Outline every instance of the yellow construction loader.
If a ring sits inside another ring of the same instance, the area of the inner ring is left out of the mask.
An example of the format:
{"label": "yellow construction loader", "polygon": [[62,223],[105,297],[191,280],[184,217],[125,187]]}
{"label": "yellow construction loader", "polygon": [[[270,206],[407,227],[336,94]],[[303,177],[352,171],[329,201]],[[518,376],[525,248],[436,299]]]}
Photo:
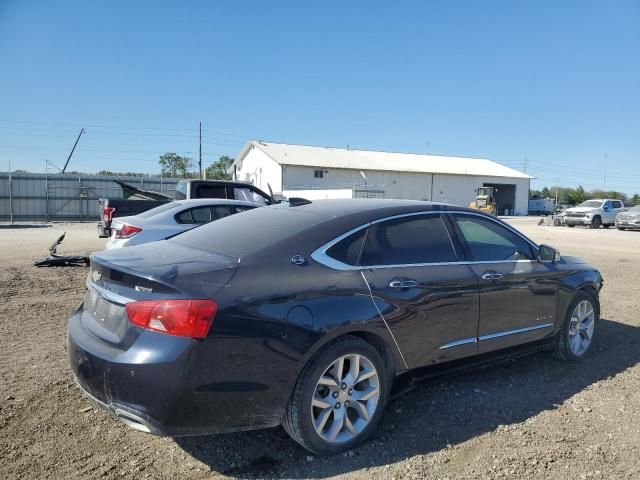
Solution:
{"label": "yellow construction loader", "polygon": [[497,215],[497,205],[495,201],[494,187],[479,187],[477,195],[475,201],[471,202],[470,208],[479,210],[493,215]]}

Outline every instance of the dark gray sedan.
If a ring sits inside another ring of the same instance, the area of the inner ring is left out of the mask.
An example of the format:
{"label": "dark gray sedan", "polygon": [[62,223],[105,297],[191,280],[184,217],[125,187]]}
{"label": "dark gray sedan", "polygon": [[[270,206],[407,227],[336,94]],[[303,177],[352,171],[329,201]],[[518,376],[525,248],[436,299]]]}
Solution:
{"label": "dark gray sedan", "polygon": [[165,241],[104,252],[92,256],[86,299],[69,321],[68,344],[71,367],[82,390],[131,427],[151,433],[175,436],[262,428],[282,424],[293,439],[314,453],[331,454],[350,449],[366,439],[379,421],[396,379],[458,370],[461,365],[550,348],[560,360],[579,361],[589,352],[598,329],[602,277],[596,268],[575,257],[562,256],[552,247],[537,244],[494,216],[461,207],[424,202],[356,199],[317,201],[267,207],[224,218]]}

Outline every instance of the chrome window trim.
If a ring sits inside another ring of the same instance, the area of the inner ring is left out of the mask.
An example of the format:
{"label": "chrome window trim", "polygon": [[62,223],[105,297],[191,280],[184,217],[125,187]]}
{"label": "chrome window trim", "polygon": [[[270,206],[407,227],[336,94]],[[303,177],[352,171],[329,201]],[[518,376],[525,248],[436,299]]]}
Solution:
{"label": "chrome window trim", "polygon": [[[534,253],[539,251],[539,246],[509,225],[495,218],[482,214],[471,212],[454,210],[448,211],[439,211],[431,211],[413,212],[386,217],[372,221],[354,228],[339,236],[315,250],[310,257],[317,262],[335,270],[350,271],[355,271],[392,268],[462,265],[489,264],[502,263],[537,263],[536,259],[528,260],[511,260],[481,261],[463,260],[452,262],[437,262],[408,264],[386,265],[358,266],[349,265],[330,257],[326,251],[345,238],[365,228],[368,228],[374,224],[405,217],[423,215],[448,215],[457,214],[475,216],[489,220],[507,229],[525,241],[533,247]],[[452,240],[447,226],[445,225],[448,234],[455,254],[459,255]]]}
{"label": "chrome window trim", "polygon": [[555,327],[554,323],[545,323],[517,329],[511,330],[485,335],[479,337],[479,341],[484,341],[502,337],[512,335],[529,332],[541,329]]}
{"label": "chrome window trim", "polygon": [[117,294],[97,285],[93,282],[87,279],[87,288],[95,290],[99,295],[108,300],[123,305],[134,301],[133,299]]}

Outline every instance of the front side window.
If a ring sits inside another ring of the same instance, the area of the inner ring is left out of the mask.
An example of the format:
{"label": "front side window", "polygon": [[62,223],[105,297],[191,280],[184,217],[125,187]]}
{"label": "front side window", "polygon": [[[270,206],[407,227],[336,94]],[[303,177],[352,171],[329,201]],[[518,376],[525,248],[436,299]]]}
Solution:
{"label": "front side window", "polygon": [[469,249],[473,261],[533,260],[533,253],[531,247],[527,241],[508,229],[494,221],[480,217],[459,215],[455,217],[455,221]]}
{"label": "front side window", "polygon": [[613,208],[617,209],[622,208],[622,203],[619,201],[613,201]]}
{"label": "front side window", "polygon": [[417,215],[389,220],[372,225],[369,229],[360,264],[364,266],[391,265],[403,265],[429,263],[453,262],[457,260],[455,251],[443,220],[439,215]]}
{"label": "front side window", "polygon": [[234,187],[234,199],[239,200],[246,201],[254,203],[258,203],[262,205],[268,205],[268,199],[256,192],[248,188],[240,187]]}

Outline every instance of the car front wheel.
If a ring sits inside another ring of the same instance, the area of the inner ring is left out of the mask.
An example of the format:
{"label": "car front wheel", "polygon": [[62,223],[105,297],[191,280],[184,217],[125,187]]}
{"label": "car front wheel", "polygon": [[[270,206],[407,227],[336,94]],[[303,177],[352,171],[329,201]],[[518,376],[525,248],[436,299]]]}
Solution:
{"label": "car front wheel", "polygon": [[381,417],[388,396],[389,384],[384,361],[377,349],[367,342],[357,337],[347,336],[338,339],[316,354],[304,368],[295,387],[283,420],[283,427],[294,440],[311,452],[322,455],[335,454],[348,450],[364,441],[375,428]]}
{"label": "car front wheel", "polygon": [[597,303],[593,296],[584,291],[580,291],[576,295],[568,307],[562,327],[555,340],[554,350],[556,357],[562,360],[575,362],[581,360],[588,352],[592,344],[599,318],[599,312]]}
{"label": "car front wheel", "polygon": [[596,216],[592,219],[591,224],[591,228],[596,229],[598,229],[602,224],[601,218],[598,216]]}

